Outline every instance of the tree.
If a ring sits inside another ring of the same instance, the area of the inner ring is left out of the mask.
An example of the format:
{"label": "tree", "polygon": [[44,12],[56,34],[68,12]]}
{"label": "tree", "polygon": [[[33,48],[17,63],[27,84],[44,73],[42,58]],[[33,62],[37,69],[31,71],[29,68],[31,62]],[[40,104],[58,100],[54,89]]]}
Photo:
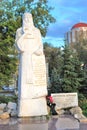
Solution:
{"label": "tree", "polygon": [[51,92],[60,92],[61,91],[61,87],[60,82],[61,82],[60,78],[60,74],[62,66],[62,61],[63,63],[62,59],[63,60],[61,56],[62,54],[62,52],[60,48],[54,47],[50,44],[46,43],[44,43],[44,50],[46,58],[46,62],[48,63],[49,67],[48,66],[49,70],[50,83],[51,85],[50,86]]}
{"label": "tree", "polygon": [[84,63],[85,65],[87,62],[87,39],[84,39],[74,44],[73,47],[76,51],[78,55],[80,61]]}
{"label": "tree", "polygon": [[81,83],[81,85],[79,89],[79,93],[82,94],[87,98],[87,69],[84,65],[83,63],[82,67],[83,75],[83,79]]}
{"label": "tree", "polygon": [[50,11],[52,8],[47,5],[47,0],[36,0],[38,1],[30,0],[25,0],[23,4],[19,2],[21,1],[19,0],[12,0],[6,1],[8,0],[3,0],[0,4],[0,38],[0,86],[5,85],[3,84],[9,85],[13,78],[13,76],[16,72],[18,63],[17,58],[17,52],[14,46],[15,40],[15,33],[17,29],[18,28],[20,27],[22,22],[21,21],[23,13],[27,11],[28,12],[32,13],[34,20],[34,22],[35,26],[39,28],[43,37],[44,35],[45,37],[49,24],[55,22],[55,20],[50,13]]}
{"label": "tree", "polygon": [[14,21],[13,20],[17,23],[15,24],[16,28],[14,29],[16,29],[21,26],[21,16],[22,16],[24,12],[29,12],[33,15],[34,25],[38,28],[40,29],[42,36],[46,36],[46,34],[49,24],[55,22],[55,20],[50,13],[50,12],[53,8],[48,6],[47,3],[49,2],[46,0],[36,0],[38,1],[32,0],[25,0],[24,3],[20,3],[20,0],[10,0],[12,1],[8,0],[10,1],[3,0],[1,4],[0,9],[1,22],[6,22],[7,19],[9,21],[10,20]]}
{"label": "tree", "polygon": [[53,93],[57,93],[62,92],[61,82],[60,73],[58,72],[58,68],[53,68],[51,74],[51,92]]}
{"label": "tree", "polygon": [[81,62],[81,67],[83,74],[82,73],[83,81],[82,80],[81,85],[79,89],[80,93],[83,93],[84,95],[84,92],[86,97],[87,85],[87,39],[85,36],[85,40],[82,34],[80,38],[78,41],[79,42],[74,43],[73,46],[74,51],[78,54],[79,61]]}
{"label": "tree", "polygon": [[46,58],[46,62],[48,62],[49,66],[49,75],[50,77],[53,69],[53,68],[57,68],[58,70],[59,72],[61,67],[62,63],[61,51],[62,53],[61,48],[54,47],[50,44],[46,43],[44,43],[44,51]]}
{"label": "tree", "polygon": [[[10,21],[2,22],[0,24],[1,29],[0,36],[0,86],[4,85],[8,85],[13,83],[13,79],[15,73],[16,74],[17,58],[16,51],[14,45],[13,46],[14,40],[14,35],[15,31],[14,29],[15,25],[15,21],[9,20]],[[7,26],[8,24],[9,28],[7,28]],[[11,25],[12,23],[12,27]]]}
{"label": "tree", "polygon": [[62,88],[63,92],[78,92],[78,89],[81,85],[81,83],[83,79],[81,73],[82,73],[81,70],[81,64],[76,53],[71,50],[69,46],[66,45],[63,51],[64,52],[63,55],[64,60],[61,76],[62,84]]}

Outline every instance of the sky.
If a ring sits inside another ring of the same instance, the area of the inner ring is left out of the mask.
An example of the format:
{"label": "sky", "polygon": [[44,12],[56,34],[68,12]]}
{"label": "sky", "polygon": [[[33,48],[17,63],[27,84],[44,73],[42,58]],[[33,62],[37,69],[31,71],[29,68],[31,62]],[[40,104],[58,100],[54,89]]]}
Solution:
{"label": "sky", "polygon": [[48,5],[54,7],[54,10],[51,11],[52,16],[56,19],[56,22],[52,24],[51,23],[48,29],[48,30],[46,37],[42,40],[45,41],[52,44],[52,45],[56,47],[60,47],[64,46],[64,39],[65,33],[71,29],[74,24],[81,22],[87,23],[87,0],[48,0],[49,4],[48,2]]}

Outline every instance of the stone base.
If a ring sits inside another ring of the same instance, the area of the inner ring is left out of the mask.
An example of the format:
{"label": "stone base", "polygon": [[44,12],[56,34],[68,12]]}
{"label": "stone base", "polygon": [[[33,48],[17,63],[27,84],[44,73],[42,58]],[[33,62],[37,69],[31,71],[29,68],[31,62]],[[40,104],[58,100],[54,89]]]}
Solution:
{"label": "stone base", "polygon": [[46,98],[44,97],[40,98],[34,99],[22,99],[18,101],[18,117],[23,117],[38,116],[47,115],[48,114],[47,109]]}
{"label": "stone base", "polygon": [[79,123],[87,123],[87,118],[82,119],[78,120],[81,122]]}

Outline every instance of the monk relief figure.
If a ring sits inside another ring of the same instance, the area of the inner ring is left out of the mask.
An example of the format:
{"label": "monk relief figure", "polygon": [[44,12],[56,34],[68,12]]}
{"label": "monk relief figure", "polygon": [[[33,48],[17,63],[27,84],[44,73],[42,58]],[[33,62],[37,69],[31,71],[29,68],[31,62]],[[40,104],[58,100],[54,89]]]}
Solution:
{"label": "monk relief figure", "polygon": [[19,66],[18,83],[18,115],[19,117],[30,116],[46,115],[48,114],[47,110],[46,99],[47,92],[46,69],[45,57],[43,51],[43,46],[41,38],[41,34],[39,30],[34,26],[33,21],[32,15],[29,13],[24,13],[23,18],[22,27],[21,27],[17,29],[16,34],[15,45],[19,53]]}
{"label": "monk relief figure", "polygon": [[47,88],[46,79],[46,70],[45,57],[43,51],[43,46],[41,38],[41,34],[39,30],[39,29],[36,28],[33,23],[33,19],[31,14],[29,13],[25,13],[23,16],[23,20],[22,27],[17,30],[16,35],[16,47],[19,52],[20,59],[19,72],[19,78],[18,82],[19,90],[20,92],[21,88],[24,88],[24,86],[26,91],[27,91],[26,87],[37,87],[37,86],[41,88],[41,86],[45,88],[44,89],[45,93],[47,93],[46,86]]}

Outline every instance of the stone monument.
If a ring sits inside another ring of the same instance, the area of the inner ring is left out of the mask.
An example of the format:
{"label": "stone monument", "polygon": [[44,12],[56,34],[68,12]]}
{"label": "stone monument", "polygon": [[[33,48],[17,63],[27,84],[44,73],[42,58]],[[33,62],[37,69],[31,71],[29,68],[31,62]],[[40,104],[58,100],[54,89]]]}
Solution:
{"label": "stone monument", "polygon": [[15,44],[17,49],[19,53],[19,59],[20,61],[19,66],[18,91],[18,117],[22,117],[35,116],[47,115],[47,106],[46,101],[47,89],[46,72],[46,68],[45,57],[43,51],[43,45],[41,39],[41,34],[39,30],[34,26],[33,21],[32,15],[29,13],[24,13],[23,18],[22,28],[17,29],[16,34],[16,42]]}
{"label": "stone monument", "polygon": [[67,108],[76,107],[78,106],[78,94],[76,93],[54,93],[56,94],[51,94],[51,96],[52,96],[54,101],[56,104],[56,108],[59,109]]}

